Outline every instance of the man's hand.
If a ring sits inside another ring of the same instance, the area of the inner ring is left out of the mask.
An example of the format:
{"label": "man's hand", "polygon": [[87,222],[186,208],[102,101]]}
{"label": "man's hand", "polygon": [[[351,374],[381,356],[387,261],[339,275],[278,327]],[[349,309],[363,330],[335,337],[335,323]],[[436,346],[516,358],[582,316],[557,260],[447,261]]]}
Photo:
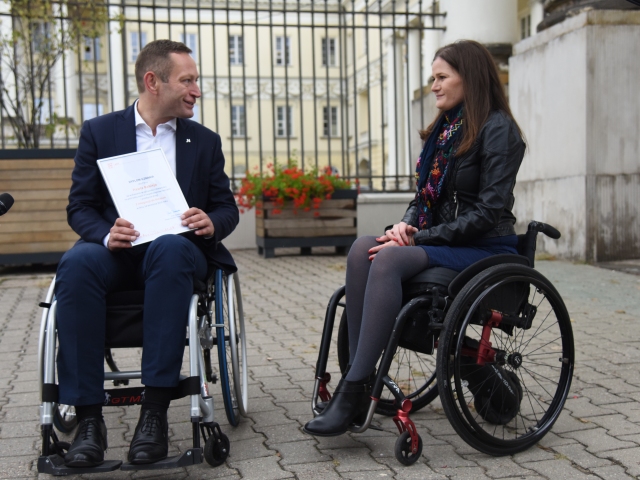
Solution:
{"label": "man's hand", "polygon": [[134,225],[122,218],[117,218],[113,227],[111,228],[107,246],[110,251],[117,251],[128,248],[132,248],[132,242],[136,240],[140,235],[139,231],[134,230]]}
{"label": "man's hand", "polygon": [[196,229],[195,234],[200,236],[211,237],[214,233],[214,226],[209,216],[203,211],[197,208],[192,207],[181,216],[183,226],[187,226],[191,229]]}
{"label": "man's hand", "polygon": [[410,237],[414,235],[418,230],[417,228],[407,224],[405,222],[401,222],[398,224],[394,225],[392,229],[386,231],[384,235],[376,239],[377,241],[382,242],[393,241],[397,242],[399,246],[407,246],[411,244]]}
{"label": "man's hand", "polygon": [[[369,260],[372,261],[377,253],[384,248],[395,247],[401,246],[397,241],[393,240],[386,240],[385,242],[380,245],[373,247],[368,251],[369,255]],[[382,238],[387,238],[383,236],[384,237],[379,237],[378,242]]]}

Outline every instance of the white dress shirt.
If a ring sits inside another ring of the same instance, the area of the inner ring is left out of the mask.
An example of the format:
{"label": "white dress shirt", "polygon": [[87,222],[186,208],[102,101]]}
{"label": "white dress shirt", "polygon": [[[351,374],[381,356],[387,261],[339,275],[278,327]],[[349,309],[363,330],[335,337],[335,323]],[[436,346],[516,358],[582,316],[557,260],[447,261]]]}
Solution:
{"label": "white dress shirt", "polygon": [[[138,112],[138,107],[139,99],[134,103],[136,138],[136,151],[143,151],[158,148],[162,149],[175,176],[176,174],[176,128],[177,122],[175,118],[156,127],[156,135],[154,136],[151,129]],[[110,232],[103,239],[104,246],[108,248],[108,243]]]}

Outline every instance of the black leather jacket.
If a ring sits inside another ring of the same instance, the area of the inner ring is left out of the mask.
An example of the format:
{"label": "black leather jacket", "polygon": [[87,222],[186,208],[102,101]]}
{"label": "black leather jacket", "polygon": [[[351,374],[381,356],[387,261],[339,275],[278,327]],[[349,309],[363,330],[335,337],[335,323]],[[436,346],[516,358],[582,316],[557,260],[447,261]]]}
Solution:
{"label": "black leather jacket", "polygon": [[[513,191],[517,174],[525,152],[525,145],[514,122],[500,111],[493,111],[485,123],[472,147],[460,157],[455,159],[452,174],[433,211],[434,226],[416,233],[414,237],[416,245],[464,245],[481,238],[488,238],[515,234],[514,226],[516,219],[511,211],[514,203]],[[415,199],[410,204],[402,221],[417,228],[418,213]]]}

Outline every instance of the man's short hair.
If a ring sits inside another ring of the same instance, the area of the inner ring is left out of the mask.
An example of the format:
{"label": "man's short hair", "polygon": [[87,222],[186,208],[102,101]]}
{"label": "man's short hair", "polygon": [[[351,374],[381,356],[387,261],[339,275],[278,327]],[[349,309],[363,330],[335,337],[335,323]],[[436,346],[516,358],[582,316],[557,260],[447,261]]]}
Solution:
{"label": "man's short hair", "polygon": [[135,75],[139,93],[143,93],[145,89],[144,80],[144,75],[151,70],[164,83],[168,82],[169,77],[171,73],[173,65],[170,55],[172,53],[185,53],[189,54],[193,51],[183,43],[164,39],[149,42],[139,53],[135,64]]}

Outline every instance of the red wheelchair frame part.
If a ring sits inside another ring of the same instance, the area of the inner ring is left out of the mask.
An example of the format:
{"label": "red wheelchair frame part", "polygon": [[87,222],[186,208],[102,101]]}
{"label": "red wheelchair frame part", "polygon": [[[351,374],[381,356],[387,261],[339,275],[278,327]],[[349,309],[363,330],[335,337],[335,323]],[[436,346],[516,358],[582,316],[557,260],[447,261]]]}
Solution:
{"label": "red wheelchair frame part", "polygon": [[492,328],[499,326],[502,321],[503,317],[499,312],[492,311],[490,318],[484,323],[478,349],[464,346],[463,345],[461,355],[475,358],[478,365],[483,366],[488,362],[494,362],[496,353],[495,349],[493,349],[490,340],[491,332]]}
{"label": "red wheelchair frame part", "polygon": [[332,398],[331,394],[327,388],[327,384],[331,381],[331,376],[327,371],[323,377],[317,379],[321,381],[320,382],[318,394],[323,402],[327,402]]}
{"label": "red wheelchair frame part", "polygon": [[401,435],[405,431],[409,432],[411,439],[411,444],[412,454],[417,454],[419,445],[419,438],[414,422],[409,418],[409,414],[412,408],[412,402],[408,399],[404,399],[402,402],[401,407],[397,412],[396,416],[392,417]]}

